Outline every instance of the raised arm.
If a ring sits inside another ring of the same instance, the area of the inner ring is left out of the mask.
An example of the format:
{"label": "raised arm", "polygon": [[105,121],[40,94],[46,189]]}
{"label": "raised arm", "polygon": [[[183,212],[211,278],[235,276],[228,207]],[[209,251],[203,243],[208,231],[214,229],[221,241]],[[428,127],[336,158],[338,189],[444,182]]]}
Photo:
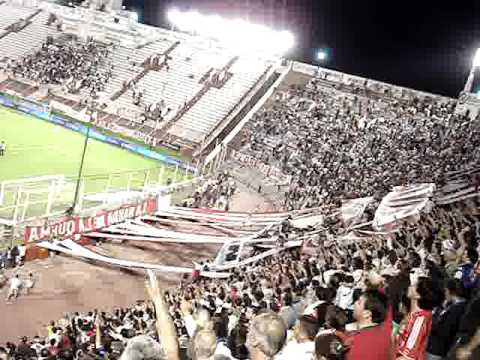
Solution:
{"label": "raised arm", "polygon": [[174,324],[169,314],[168,308],[163,295],[159,287],[157,278],[156,277],[151,270],[148,270],[149,277],[149,281],[146,282],[146,289],[151,299],[155,306],[155,310],[157,318],[156,326],[159,337],[161,340],[161,344],[167,356],[167,360],[180,360],[177,336]]}

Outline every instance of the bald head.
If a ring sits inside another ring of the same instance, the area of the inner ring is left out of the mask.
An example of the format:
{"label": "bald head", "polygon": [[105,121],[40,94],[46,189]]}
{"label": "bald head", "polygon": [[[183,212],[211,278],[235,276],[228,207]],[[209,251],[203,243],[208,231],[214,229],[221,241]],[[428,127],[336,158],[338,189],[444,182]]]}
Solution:
{"label": "bald head", "polygon": [[192,350],[192,355],[194,360],[205,360],[210,358],[214,355],[216,348],[216,336],[213,330],[207,329],[205,330],[201,330],[196,333],[193,339]]}
{"label": "bald head", "polygon": [[144,359],[153,360],[157,359],[160,360],[165,358],[165,354],[160,344],[155,341],[151,338],[145,335],[139,335],[129,340],[125,349],[121,356],[120,360],[146,360]]}
{"label": "bald head", "polygon": [[247,346],[252,355],[252,359],[255,359],[255,353],[260,353],[264,355],[262,357],[271,358],[279,352],[285,344],[286,338],[286,327],[281,317],[273,313],[265,313],[255,317],[251,322],[247,338]]}

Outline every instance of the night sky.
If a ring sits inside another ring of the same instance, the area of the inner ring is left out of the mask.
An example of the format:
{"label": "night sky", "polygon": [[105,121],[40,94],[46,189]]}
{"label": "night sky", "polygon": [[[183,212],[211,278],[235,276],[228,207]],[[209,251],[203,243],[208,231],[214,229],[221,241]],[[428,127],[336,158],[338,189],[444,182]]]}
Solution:
{"label": "night sky", "polygon": [[[428,0],[291,0],[288,5],[286,23],[272,25],[279,27],[287,27],[295,33],[297,46],[288,57],[294,59],[313,63],[317,48],[328,48],[331,52],[330,59],[324,66],[348,73],[367,77],[413,88],[456,97],[463,88],[475,50],[480,46],[480,0],[461,0],[445,2]],[[234,17],[242,11],[231,4],[237,0],[192,0],[188,1],[176,0],[126,0],[125,5],[138,11],[143,22],[154,25],[165,25],[165,9],[171,6],[185,7],[186,2],[191,7],[209,14],[213,6],[220,15]],[[263,11],[258,3],[251,12],[257,17],[257,21],[268,22],[273,18],[280,22],[280,16],[268,16],[268,9]],[[250,2],[266,3],[279,0],[250,0]]]}

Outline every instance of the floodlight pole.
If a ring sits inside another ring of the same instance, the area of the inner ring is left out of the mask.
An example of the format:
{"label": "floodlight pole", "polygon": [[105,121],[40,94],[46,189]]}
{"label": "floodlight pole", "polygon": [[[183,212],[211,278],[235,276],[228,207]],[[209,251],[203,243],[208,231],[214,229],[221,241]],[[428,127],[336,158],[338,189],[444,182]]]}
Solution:
{"label": "floodlight pole", "polygon": [[89,122],[87,126],[87,132],[85,138],[82,155],[77,179],[76,183],[75,192],[73,203],[71,209],[71,213],[74,213],[78,202],[79,192],[83,170],[84,162],[88,144],[89,137],[90,135],[91,123]]}

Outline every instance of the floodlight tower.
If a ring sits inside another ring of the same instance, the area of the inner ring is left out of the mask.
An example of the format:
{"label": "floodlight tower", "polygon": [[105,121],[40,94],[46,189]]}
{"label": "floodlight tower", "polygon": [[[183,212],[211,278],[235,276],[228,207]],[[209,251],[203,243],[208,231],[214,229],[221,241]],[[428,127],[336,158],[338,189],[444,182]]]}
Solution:
{"label": "floodlight tower", "polygon": [[463,92],[467,94],[471,93],[475,76],[475,73],[476,69],[480,67],[480,48],[478,48],[474,57],[469,75],[465,85],[464,90]]}

